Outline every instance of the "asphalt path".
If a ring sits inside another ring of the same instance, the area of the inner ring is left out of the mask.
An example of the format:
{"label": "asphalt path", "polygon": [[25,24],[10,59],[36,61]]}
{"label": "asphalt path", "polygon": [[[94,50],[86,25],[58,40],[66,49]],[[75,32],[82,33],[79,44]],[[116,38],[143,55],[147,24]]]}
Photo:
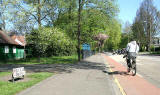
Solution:
{"label": "asphalt path", "polygon": [[[74,65],[64,66],[65,70],[71,70],[68,72],[64,72],[58,73],[47,79],[39,83],[34,86],[23,91],[17,94],[18,95],[159,95],[160,82],[160,78],[159,74],[160,70],[160,62],[159,60],[160,56],[140,55],[137,58],[137,71],[138,69],[137,75],[133,77],[133,76],[126,74],[126,62],[122,55],[113,55],[110,53],[105,53],[105,56],[104,54],[100,54],[94,55]],[[52,69],[54,70],[55,66],[53,64]],[[63,66],[60,66],[61,69]]]}
{"label": "asphalt path", "polygon": [[[109,67],[105,64],[106,62],[105,58],[100,54],[99,54],[92,56],[74,65],[67,67],[64,68],[71,69],[71,70],[69,73],[65,72],[58,73],[47,79],[39,83],[34,86],[23,91],[17,94],[18,95],[122,95],[117,85],[114,80],[114,78],[106,73],[104,72],[109,70]],[[54,68],[53,66],[52,68]]]}

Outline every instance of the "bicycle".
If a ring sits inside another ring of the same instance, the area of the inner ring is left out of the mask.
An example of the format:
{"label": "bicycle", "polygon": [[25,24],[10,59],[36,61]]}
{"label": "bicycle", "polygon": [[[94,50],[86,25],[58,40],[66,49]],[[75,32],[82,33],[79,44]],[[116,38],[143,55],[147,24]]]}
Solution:
{"label": "bicycle", "polygon": [[126,55],[122,58],[125,58],[126,56],[127,67],[128,65],[127,70],[128,74],[131,70],[132,76],[135,76],[136,74],[136,57],[130,57],[127,55]]}

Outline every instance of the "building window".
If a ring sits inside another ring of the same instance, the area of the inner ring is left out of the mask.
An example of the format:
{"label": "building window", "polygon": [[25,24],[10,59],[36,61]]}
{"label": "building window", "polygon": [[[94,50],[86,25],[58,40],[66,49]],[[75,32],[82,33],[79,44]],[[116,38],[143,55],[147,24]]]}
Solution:
{"label": "building window", "polygon": [[16,53],[16,47],[13,47],[13,53]]}
{"label": "building window", "polygon": [[7,46],[5,46],[5,53],[9,53],[9,47]]}

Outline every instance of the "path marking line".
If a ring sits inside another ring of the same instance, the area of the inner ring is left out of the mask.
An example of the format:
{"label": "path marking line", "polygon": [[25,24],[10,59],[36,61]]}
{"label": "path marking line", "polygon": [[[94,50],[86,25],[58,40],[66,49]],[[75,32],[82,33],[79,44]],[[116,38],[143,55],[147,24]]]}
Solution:
{"label": "path marking line", "polygon": [[121,95],[126,95],[126,94],[119,82],[117,78],[114,79],[116,80],[114,80],[116,84],[117,84],[119,88],[121,93],[123,94]]}
{"label": "path marking line", "polygon": [[140,74],[138,73],[137,73],[138,76],[142,78],[144,77]]}
{"label": "path marking line", "polygon": [[[123,88],[120,84],[117,78],[113,76],[114,80],[114,81],[117,85],[119,87],[120,91],[122,94],[122,95],[126,95],[126,94]],[[105,64],[108,64],[110,72],[113,72],[112,69],[111,69],[109,64],[107,63]]]}

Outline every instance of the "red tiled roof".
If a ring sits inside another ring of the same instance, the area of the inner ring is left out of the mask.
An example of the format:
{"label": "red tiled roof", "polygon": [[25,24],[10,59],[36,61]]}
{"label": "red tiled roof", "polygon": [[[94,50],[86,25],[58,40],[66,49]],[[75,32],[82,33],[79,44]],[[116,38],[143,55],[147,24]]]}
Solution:
{"label": "red tiled roof", "polygon": [[26,44],[25,37],[23,36],[14,35],[10,37],[15,41],[15,43],[18,45],[25,46]]}
{"label": "red tiled roof", "polygon": [[7,34],[8,33],[3,32],[5,31],[0,30],[0,43],[7,44],[16,44],[15,41],[10,38]]}

